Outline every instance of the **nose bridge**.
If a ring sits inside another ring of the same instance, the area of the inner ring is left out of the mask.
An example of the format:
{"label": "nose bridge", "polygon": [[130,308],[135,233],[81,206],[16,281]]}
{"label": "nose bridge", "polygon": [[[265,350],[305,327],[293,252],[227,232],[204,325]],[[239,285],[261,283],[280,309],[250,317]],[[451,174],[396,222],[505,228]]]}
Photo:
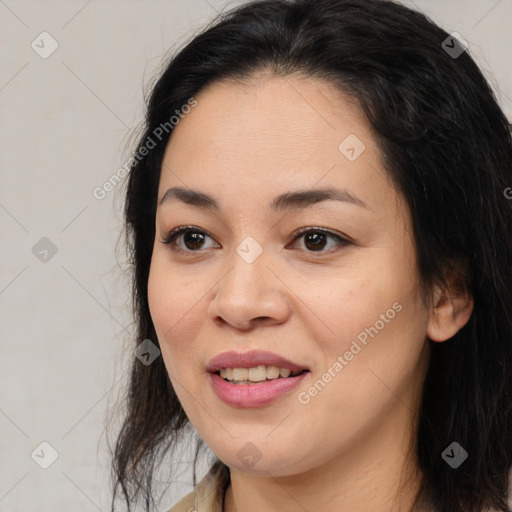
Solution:
{"label": "nose bridge", "polygon": [[237,245],[231,260],[233,267],[226,277],[226,282],[220,284],[221,288],[230,288],[230,295],[236,295],[241,297],[245,297],[247,301],[251,300],[251,296],[257,295],[261,297],[265,287],[269,284],[266,274],[271,272],[266,268],[269,263],[269,249],[264,250],[263,246],[252,236],[248,236]]}
{"label": "nose bridge", "polygon": [[253,319],[266,317],[282,321],[288,309],[286,301],[280,290],[279,281],[268,267],[271,265],[270,251],[265,249],[252,237],[248,236],[236,247],[230,261],[230,269],[217,286],[217,291],[213,314],[234,325],[248,325]]}
{"label": "nose bridge", "polygon": [[[246,264],[251,265],[260,258],[264,250],[262,246],[255,238],[251,236],[247,236],[236,248],[236,253]],[[268,256],[268,248],[266,252]]]}

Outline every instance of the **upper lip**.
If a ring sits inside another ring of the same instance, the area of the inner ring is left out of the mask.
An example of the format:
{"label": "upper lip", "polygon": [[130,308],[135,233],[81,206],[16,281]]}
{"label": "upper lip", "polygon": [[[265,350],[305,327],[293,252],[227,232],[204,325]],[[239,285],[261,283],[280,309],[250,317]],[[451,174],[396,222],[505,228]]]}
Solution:
{"label": "upper lip", "polygon": [[247,352],[238,352],[232,351],[220,353],[211,360],[207,366],[207,371],[211,373],[215,373],[223,368],[252,368],[260,365],[269,366],[275,366],[279,368],[287,368],[294,372],[298,372],[309,369],[306,367],[295,363],[282,356],[266,351],[254,350]]}

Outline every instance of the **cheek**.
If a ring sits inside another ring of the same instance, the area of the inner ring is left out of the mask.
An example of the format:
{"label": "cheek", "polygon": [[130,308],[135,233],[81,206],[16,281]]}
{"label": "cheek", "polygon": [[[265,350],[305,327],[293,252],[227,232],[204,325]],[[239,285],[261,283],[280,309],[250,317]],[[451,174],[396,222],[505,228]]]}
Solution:
{"label": "cheek", "polygon": [[[335,279],[316,279],[314,288],[310,283],[295,283],[294,289],[300,297],[306,297],[304,313],[312,320],[307,326],[322,355],[318,370],[320,374],[329,369],[338,376],[344,373],[344,378],[333,379],[340,385],[342,380],[349,379],[342,385],[351,387],[352,382],[366,381],[367,390],[359,387],[356,395],[362,398],[361,394],[371,399],[372,390],[383,386],[370,370],[384,377],[389,385],[399,385],[400,378],[407,378],[417,364],[425,341],[428,312],[423,306],[415,283],[414,274],[407,271],[405,264],[394,255],[380,252],[375,259],[375,264],[347,269]],[[342,370],[338,356],[343,356]]]}
{"label": "cheek", "polygon": [[190,362],[199,355],[194,355],[195,345],[192,341],[198,338],[199,331],[206,315],[204,297],[207,290],[204,283],[192,281],[190,275],[182,276],[173,268],[169,264],[161,254],[155,254],[151,264],[148,280],[148,300],[150,313],[158,338],[166,366],[170,372],[176,370],[179,374],[183,374],[183,369],[190,366]]}
{"label": "cheek", "polygon": [[169,287],[170,283],[158,262],[153,258],[150,269],[148,281],[148,300],[151,317],[156,330],[160,337],[160,335],[170,329],[173,323],[173,318],[176,314],[175,304],[172,301],[172,295]]}
{"label": "cheek", "polygon": [[[182,287],[176,280],[175,276],[171,279],[172,272],[166,269],[157,256],[152,261],[148,281],[148,301],[151,316],[163,353],[174,349],[168,342],[169,339],[181,339],[177,335],[186,323],[187,310],[190,310],[189,301],[187,297],[186,288]],[[179,294],[175,292],[179,289]]]}
{"label": "cheek", "polygon": [[[171,283],[168,277],[169,273],[163,270],[156,260],[152,260],[148,282],[148,300],[150,313],[159,343],[162,358],[174,390],[182,404],[186,403],[187,397],[179,383],[182,383],[187,387],[188,383],[184,382],[183,373],[186,364],[185,360],[186,354],[184,350],[180,349],[180,331],[184,327],[180,319],[184,317],[185,300],[177,301],[172,286],[176,286],[175,282]],[[185,347],[182,342],[181,347]]]}
{"label": "cheek", "polygon": [[[401,408],[403,404],[413,404],[414,391],[425,338],[426,316],[408,294],[396,289],[368,287],[363,296],[350,300],[350,292],[332,294],[329,300],[325,300],[319,312],[331,312],[329,317],[330,327],[336,334],[317,338],[317,342],[323,353],[323,362],[312,381],[298,391],[298,399],[305,416],[314,416],[325,426],[322,444],[326,447],[335,446],[344,435],[364,436],[366,431],[381,422],[382,418],[397,407]],[[335,430],[331,425],[339,425]]]}
{"label": "cheek", "polygon": [[304,314],[303,318],[309,318],[308,325],[314,332],[311,333],[327,354],[332,358],[333,354],[341,354],[350,348],[351,341],[367,327],[379,321],[380,315],[391,309],[389,316],[394,316],[393,304],[401,294],[399,289],[390,287],[390,283],[383,282],[384,273],[370,272],[368,268],[355,267],[351,269],[345,269],[337,275],[333,275],[320,279],[316,278],[313,285],[311,281],[298,280],[293,283],[294,292],[300,297],[303,305],[298,304],[298,308],[303,308]]}

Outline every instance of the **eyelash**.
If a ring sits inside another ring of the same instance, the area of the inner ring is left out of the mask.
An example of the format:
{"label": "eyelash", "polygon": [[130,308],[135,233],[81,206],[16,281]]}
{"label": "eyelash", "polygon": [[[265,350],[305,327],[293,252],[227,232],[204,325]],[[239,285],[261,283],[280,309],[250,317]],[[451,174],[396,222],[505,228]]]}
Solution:
{"label": "eyelash", "polygon": [[[195,251],[176,248],[174,242],[178,236],[187,232],[201,233],[213,239],[207,232],[194,226],[179,226],[168,233],[166,237],[162,240],[160,240],[162,244],[171,245],[172,250],[176,252],[183,252],[187,253],[202,252],[199,250]],[[319,227],[309,227],[305,228],[301,228],[295,232],[293,242],[294,242],[304,235],[311,233],[320,233],[338,240],[339,244],[343,247],[352,244],[350,240]],[[313,251],[305,250],[307,252],[313,254],[322,254],[329,253],[330,250]]]}

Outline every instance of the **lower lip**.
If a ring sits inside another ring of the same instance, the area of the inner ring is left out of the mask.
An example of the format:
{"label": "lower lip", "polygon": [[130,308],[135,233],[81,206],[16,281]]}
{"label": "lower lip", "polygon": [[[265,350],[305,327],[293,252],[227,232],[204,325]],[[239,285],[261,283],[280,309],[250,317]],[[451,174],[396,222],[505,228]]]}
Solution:
{"label": "lower lip", "polygon": [[310,372],[306,372],[295,377],[281,378],[261,382],[252,384],[234,384],[226,381],[217,374],[210,374],[211,383],[214,390],[220,399],[229,405],[237,407],[258,407],[266,405],[295,388]]}

